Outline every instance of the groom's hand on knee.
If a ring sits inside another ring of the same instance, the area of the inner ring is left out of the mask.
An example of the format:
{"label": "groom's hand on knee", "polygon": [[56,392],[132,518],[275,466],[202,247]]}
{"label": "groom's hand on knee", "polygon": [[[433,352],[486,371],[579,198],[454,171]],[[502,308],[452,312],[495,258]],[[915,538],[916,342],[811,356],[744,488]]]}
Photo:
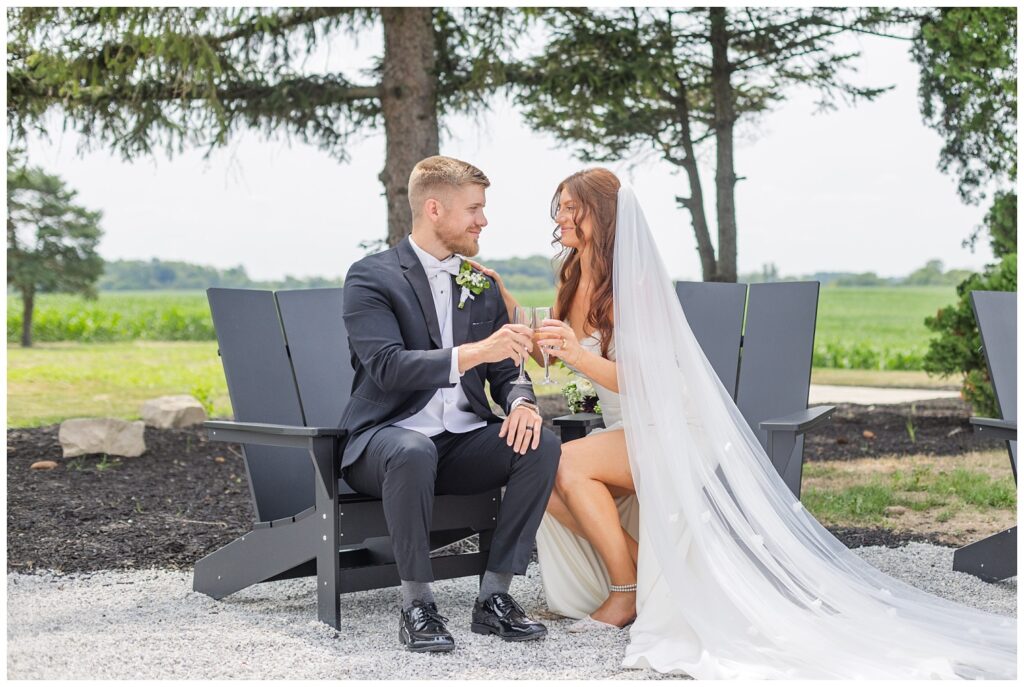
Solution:
{"label": "groom's hand on knee", "polygon": [[507,436],[507,445],[513,447],[514,451],[521,455],[532,449],[537,449],[541,440],[542,419],[538,413],[530,408],[520,406],[511,411],[503,423],[499,435],[500,439]]}

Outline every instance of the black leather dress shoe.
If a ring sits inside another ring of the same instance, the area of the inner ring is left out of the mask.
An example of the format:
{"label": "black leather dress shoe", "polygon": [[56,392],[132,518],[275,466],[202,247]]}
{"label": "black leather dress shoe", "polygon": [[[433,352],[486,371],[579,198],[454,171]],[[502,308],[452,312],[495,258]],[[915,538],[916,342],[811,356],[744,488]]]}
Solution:
{"label": "black leather dress shoe", "polygon": [[435,603],[424,603],[418,600],[408,609],[401,612],[399,635],[400,642],[413,652],[445,652],[453,650],[455,646],[454,640],[444,624],[448,619],[439,614]]}
{"label": "black leather dress shoe", "polygon": [[495,634],[505,641],[520,641],[544,638],[548,632],[544,625],[528,617],[520,605],[508,593],[496,593],[483,601],[477,600],[473,608],[471,630],[478,634]]}

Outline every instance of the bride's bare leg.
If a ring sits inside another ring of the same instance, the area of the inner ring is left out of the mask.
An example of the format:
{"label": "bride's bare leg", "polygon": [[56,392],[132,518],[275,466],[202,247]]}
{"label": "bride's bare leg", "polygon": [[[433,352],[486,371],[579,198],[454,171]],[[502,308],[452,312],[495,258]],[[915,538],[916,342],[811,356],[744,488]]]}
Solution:
{"label": "bride's bare leg", "polygon": [[[623,534],[626,540],[627,547],[629,550],[630,554],[635,566],[638,561],[638,543],[629,532],[623,528]],[[612,486],[608,486],[609,491],[614,499],[623,496],[635,493],[635,490]]]}
{"label": "bride's bare leg", "polygon": [[552,491],[546,511],[550,514],[560,523],[576,535],[585,538],[585,534],[564,502],[557,488]]}
{"label": "bride's bare leg", "polygon": [[[585,534],[569,510],[557,488],[553,490],[546,510],[560,523],[576,535],[585,539]],[[624,529],[622,531],[632,559],[635,565],[638,560],[638,542]],[[609,490],[613,498],[631,493],[633,491],[611,486]]]}
{"label": "bride's bare leg", "polygon": [[[636,583],[636,563],[619,520],[618,512],[609,487],[634,491],[623,432],[619,430],[601,433],[564,444],[556,481],[556,487],[564,503],[587,539],[594,547],[607,567],[612,584],[623,585]],[[597,620],[621,626],[635,618],[635,592],[613,592],[591,616]]]}

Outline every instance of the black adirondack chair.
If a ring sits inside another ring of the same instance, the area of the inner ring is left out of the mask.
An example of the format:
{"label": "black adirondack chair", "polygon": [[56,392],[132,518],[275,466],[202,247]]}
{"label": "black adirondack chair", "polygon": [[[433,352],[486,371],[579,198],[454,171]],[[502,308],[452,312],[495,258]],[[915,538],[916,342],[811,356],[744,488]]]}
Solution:
{"label": "black adirondack chair", "polygon": [[[676,292],[691,329],[720,380],[733,397],[747,422],[759,437],[778,472],[796,496],[800,495],[803,458],[803,435],[829,420],[836,406],[806,407],[808,402],[819,282],[794,282],[746,285],[742,284],[702,282],[677,282]],[[554,419],[565,441],[580,438],[603,423],[599,414],[575,414]]]}
{"label": "black adirondack chair", "polygon": [[[338,460],[345,435],[337,426],[351,390],[353,372],[342,312],[342,288],[277,291],[214,288],[207,291],[235,420],[205,422],[210,439],[242,443],[256,521],[251,531],[196,562],[193,589],[218,599],[260,582],[316,575],[319,619],[337,629],[340,625],[340,593],[395,586],[399,580],[380,500],[355,493],[338,475]],[[479,533],[479,552],[432,557],[436,580],[483,574],[500,499],[500,490],[472,496],[436,496],[431,533],[432,551]]]}
{"label": "black adirondack chair", "polygon": [[[1017,419],[1016,293],[1004,292],[974,291],[970,297],[978,324],[991,382],[994,389],[1001,418],[970,417],[970,421],[976,432],[1006,440],[1014,481],[1017,481]],[[1017,527],[1013,527],[958,549],[954,554],[953,569],[971,574],[988,581],[996,581],[1015,576],[1017,571]]]}

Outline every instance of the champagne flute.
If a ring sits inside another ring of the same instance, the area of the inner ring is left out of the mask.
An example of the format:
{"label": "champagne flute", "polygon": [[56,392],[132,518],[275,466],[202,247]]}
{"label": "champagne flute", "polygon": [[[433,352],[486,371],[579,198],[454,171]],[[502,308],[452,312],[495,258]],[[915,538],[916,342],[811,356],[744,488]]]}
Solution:
{"label": "champagne flute", "polygon": [[[516,306],[514,312],[514,323],[527,326],[533,329],[535,326],[534,307]],[[523,350],[519,374],[513,384],[518,385],[531,385],[532,383],[526,376],[525,371],[526,357],[527,353]]]}
{"label": "champagne flute", "polygon": [[[541,350],[544,362],[544,378],[538,384],[548,385],[556,383],[550,376],[549,353],[547,346],[541,346]],[[541,327],[544,320],[552,318],[551,311],[552,307],[535,307],[535,318],[537,328]],[[536,338],[540,335],[535,330],[534,339],[540,346],[540,342]]]}

